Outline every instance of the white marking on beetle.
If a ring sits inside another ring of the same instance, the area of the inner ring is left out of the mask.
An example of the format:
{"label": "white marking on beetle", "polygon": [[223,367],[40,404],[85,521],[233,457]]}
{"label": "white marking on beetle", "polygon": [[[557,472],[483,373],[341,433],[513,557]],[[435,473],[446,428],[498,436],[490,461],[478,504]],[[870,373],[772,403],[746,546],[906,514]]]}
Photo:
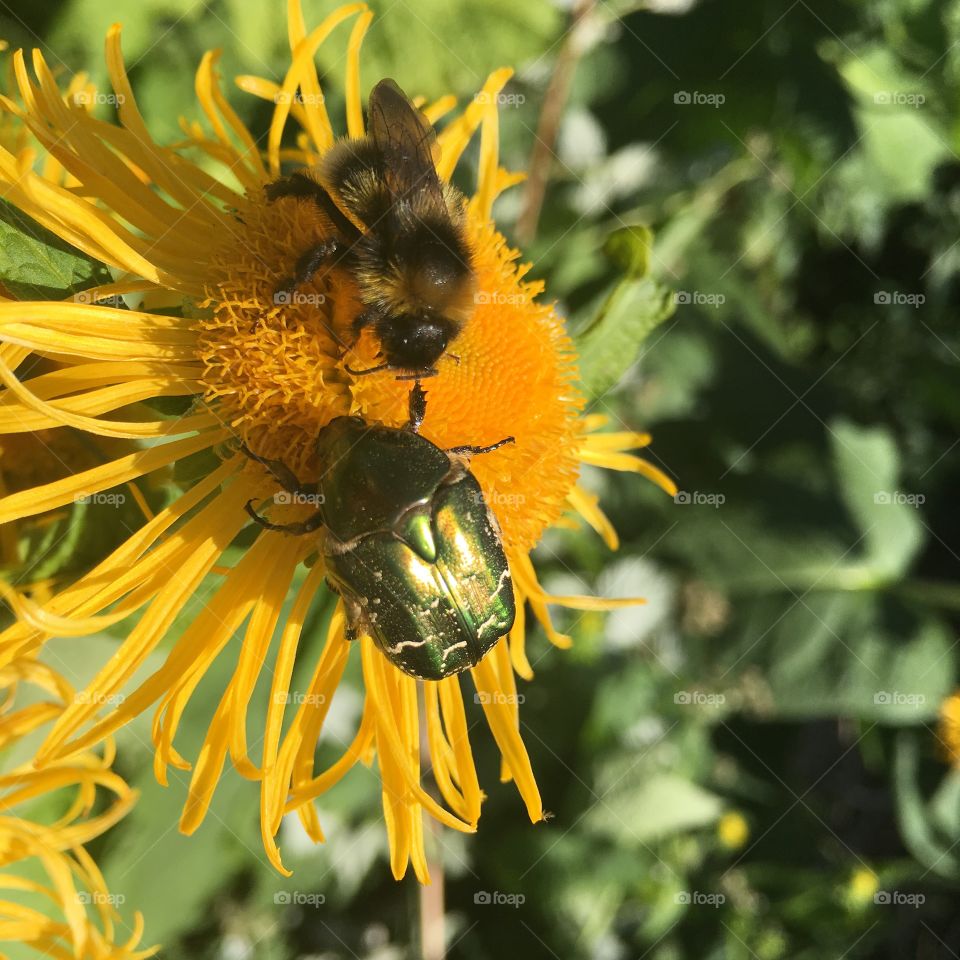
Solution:
{"label": "white marking on beetle", "polygon": [[421,640],[403,640],[392,646],[387,646],[387,651],[392,654],[396,654],[406,647],[419,648],[427,643],[427,639],[423,639]]}
{"label": "white marking on beetle", "polygon": [[445,662],[447,658],[453,651],[467,646],[467,641],[460,641],[460,642],[449,647],[444,650],[442,654],[442,660]]}

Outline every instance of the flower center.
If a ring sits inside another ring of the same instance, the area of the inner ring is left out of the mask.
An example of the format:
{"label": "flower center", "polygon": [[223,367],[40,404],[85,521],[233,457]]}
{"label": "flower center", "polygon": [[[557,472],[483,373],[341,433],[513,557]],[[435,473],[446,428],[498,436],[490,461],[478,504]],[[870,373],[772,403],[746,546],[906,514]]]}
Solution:
{"label": "flower center", "polygon": [[205,367],[204,396],[259,455],[282,460],[296,471],[306,468],[312,456],[318,431],[333,417],[350,413],[349,375],[343,370],[342,354],[350,338],[350,325],[360,308],[353,286],[341,270],[319,271],[313,279],[289,293],[278,291],[293,274],[296,262],[306,250],[330,234],[313,204],[288,199],[270,203],[262,195],[248,198],[235,214],[244,226],[237,239],[226,243],[214,258],[203,306],[212,312],[201,320],[200,355]]}

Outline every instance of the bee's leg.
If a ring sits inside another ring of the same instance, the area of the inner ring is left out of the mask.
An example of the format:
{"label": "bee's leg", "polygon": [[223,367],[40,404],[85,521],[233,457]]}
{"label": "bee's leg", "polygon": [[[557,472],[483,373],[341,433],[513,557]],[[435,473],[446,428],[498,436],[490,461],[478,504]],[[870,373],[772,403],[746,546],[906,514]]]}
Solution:
{"label": "bee's leg", "polygon": [[361,233],[354,223],[347,218],[333,200],[327,190],[317,181],[301,172],[297,172],[266,185],[265,190],[268,200],[272,201],[285,197],[309,198],[314,201],[320,210],[350,244],[360,237]]}
{"label": "bee's leg", "polygon": [[418,379],[410,392],[408,400],[408,411],[409,420],[405,428],[415,433],[418,432],[426,413],[426,393],[423,389]]}
{"label": "bee's leg", "polygon": [[355,338],[359,336],[361,331],[366,327],[377,322],[382,316],[382,311],[376,307],[367,307],[358,314],[351,323],[351,329]]}
{"label": "bee's leg", "polygon": [[334,238],[328,238],[305,251],[297,261],[293,276],[284,280],[276,289],[275,293],[279,303],[289,302],[294,290],[302,284],[308,282],[319,269],[341,251],[341,244]]}
{"label": "bee's leg", "polygon": [[241,444],[240,448],[243,453],[265,467],[282,488],[293,494],[306,497],[316,494],[318,486],[316,483],[302,483],[288,466],[281,461],[262,457],[250,450],[245,444]]}
{"label": "bee's leg", "polygon": [[471,456],[489,453],[507,444],[515,442],[515,437],[509,436],[495,443],[488,446],[481,447],[468,445],[448,448],[446,452],[463,456]]}
{"label": "bee's leg", "polygon": [[260,516],[252,506],[253,501],[249,500],[245,505],[245,509],[249,516],[259,525],[268,530],[296,535],[304,535],[315,531],[323,525],[322,511],[318,511],[306,520],[294,523],[282,524],[273,523]]}

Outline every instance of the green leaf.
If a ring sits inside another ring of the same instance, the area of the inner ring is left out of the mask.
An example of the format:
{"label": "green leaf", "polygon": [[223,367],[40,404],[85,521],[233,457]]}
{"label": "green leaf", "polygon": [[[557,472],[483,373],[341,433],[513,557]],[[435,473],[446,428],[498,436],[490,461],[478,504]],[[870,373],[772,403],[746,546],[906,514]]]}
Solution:
{"label": "green leaf", "polygon": [[610,234],[604,246],[604,253],[629,277],[643,278],[649,273],[653,241],[653,232],[644,225],[634,225],[619,229]]}
{"label": "green leaf", "polygon": [[901,829],[905,843],[912,854],[930,871],[947,878],[956,879],[960,876],[960,860],[955,853],[956,839],[955,835],[942,833],[935,818],[936,811],[929,809],[921,791],[920,783],[919,740],[915,733],[903,732],[898,736],[895,746],[893,780]]}
{"label": "green leaf", "polygon": [[681,776],[668,773],[650,773],[648,768],[638,769],[635,763],[617,773],[610,784],[599,782],[596,792],[604,801],[592,808],[586,817],[588,828],[612,837],[620,844],[642,845],[652,840],[706,825],[715,821],[721,813],[722,805],[720,798]]}
{"label": "green leaf", "polygon": [[111,278],[107,268],[58,238],[8,203],[0,201],[0,281],[15,297],[25,299],[62,299],[72,293],[97,284],[109,282]]}
{"label": "green leaf", "polygon": [[595,318],[588,327],[578,338],[578,345],[581,383],[588,397],[598,397],[615,386],[634,362],[640,347],[650,333],[673,314],[675,307],[673,292],[649,277],[639,278],[628,277],[615,285],[607,296]]}
{"label": "green leaf", "polygon": [[923,541],[923,525],[917,512],[923,501],[923,496],[899,489],[899,454],[889,433],[880,428],[866,429],[841,421],[836,421],[829,427],[841,492],[847,507],[863,534],[865,551],[864,564],[871,580],[883,582],[898,579],[906,570]]}
{"label": "green leaf", "polygon": [[953,638],[945,625],[935,618],[919,616],[893,602],[879,600],[875,594],[861,592],[809,593],[787,600],[779,596],[739,602],[740,616],[739,642],[718,660],[712,647],[708,655],[712,667],[723,677],[743,677],[754,671],[763,678],[765,694],[757,698],[757,710],[781,717],[804,718],[820,716],[845,715],[890,725],[914,725],[933,719],[939,704],[951,690],[954,665]]}

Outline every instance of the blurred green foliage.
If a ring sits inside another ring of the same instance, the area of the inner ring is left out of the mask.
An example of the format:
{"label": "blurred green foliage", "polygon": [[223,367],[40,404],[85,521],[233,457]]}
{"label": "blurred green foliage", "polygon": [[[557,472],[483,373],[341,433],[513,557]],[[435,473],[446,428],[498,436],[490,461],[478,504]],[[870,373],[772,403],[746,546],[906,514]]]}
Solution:
{"label": "blurred green foliage", "polygon": [[[675,503],[636,476],[586,473],[623,539],[616,556],[584,532],[552,532],[538,551],[537,564],[551,588],[649,597],[643,609],[565,617],[575,648],[560,654],[536,634],[530,646],[537,680],[524,686],[523,731],[552,821],[531,828],[511,787],[497,786],[497,755],[479,728],[474,746],[488,795],[478,837],[438,836],[446,871],[450,956],[676,960],[948,957],[960,950],[956,900],[960,878],[960,778],[943,764],[934,726],[938,705],[956,684],[957,578],[960,307],[960,4],[952,0],[675,2],[598,2],[577,33],[580,59],[564,114],[539,231],[525,251],[580,338],[589,411],[654,433],[653,457],[681,486]],[[274,874],[258,847],[255,786],[227,773],[209,819],[193,839],[176,833],[185,777],[162,789],[153,782],[146,720],[123,733],[121,769],[143,793],[134,815],[94,847],[112,888],[147,915],[147,940],[167,943],[167,956],[223,958],[416,957],[415,885],[389,880],[376,776],[358,770],[321,803],[328,844],[314,848],[292,824],[282,837],[292,881]],[[282,77],[286,64],[284,4],[155,0],[118,7],[102,0],[41,3],[0,20],[12,44],[41,45],[53,62],[104,83],[102,36],[119,17],[134,86],[154,134],[176,140],[179,116],[197,117],[190,76],[205,49],[223,47],[222,72]],[[489,70],[506,63],[518,68],[500,130],[505,165],[526,168],[547,86],[569,25],[569,12],[543,0],[402,0],[371,4],[377,16],[364,47],[364,84],[392,75],[409,91],[470,97]],[[123,624],[109,636],[51,646],[78,684],[112,651]],[[348,737],[360,709],[358,666],[351,663],[321,754]],[[342,94],[344,28],[319,58],[334,117]],[[236,650],[219,659],[193,703],[216,703]],[[90,284],[89,267],[55,251],[62,290]],[[265,132],[269,109],[231,90],[229,98],[258,134]],[[313,611],[301,671],[321,646],[328,609]],[[194,708],[183,723],[185,751],[198,745],[209,716]],[[498,218],[511,237],[523,187],[499,201]],[[734,810],[750,830],[740,846],[717,823]],[[477,903],[481,891],[523,896],[519,905]],[[324,895],[320,906],[286,905],[291,890]],[[310,24],[333,3],[305,3]]]}

